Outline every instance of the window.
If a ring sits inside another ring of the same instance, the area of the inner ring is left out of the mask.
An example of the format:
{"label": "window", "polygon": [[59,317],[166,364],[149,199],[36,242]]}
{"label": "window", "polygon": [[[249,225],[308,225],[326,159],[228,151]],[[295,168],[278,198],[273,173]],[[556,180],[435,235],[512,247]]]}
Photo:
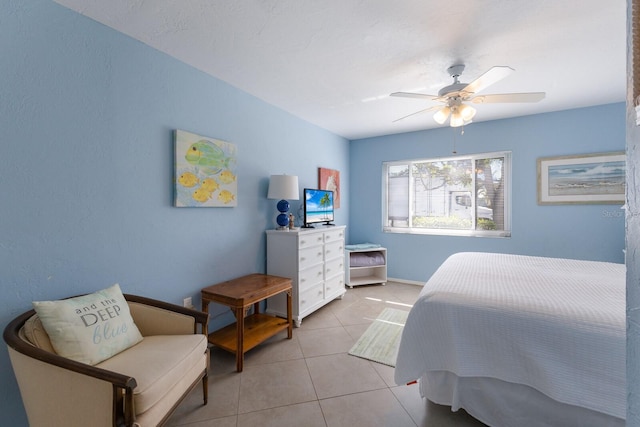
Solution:
{"label": "window", "polygon": [[510,206],[511,152],[498,152],[445,158],[387,162],[383,162],[383,230],[386,232],[475,236],[509,237],[511,229]]}

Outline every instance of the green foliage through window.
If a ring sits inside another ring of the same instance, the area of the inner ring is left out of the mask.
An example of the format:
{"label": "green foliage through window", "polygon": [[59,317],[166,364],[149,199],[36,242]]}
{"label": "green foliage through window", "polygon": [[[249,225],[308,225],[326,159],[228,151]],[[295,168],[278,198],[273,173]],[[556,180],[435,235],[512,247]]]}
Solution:
{"label": "green foliage through window", "polygon": [[510,219],[509,215],[511,152],[506,152],[494,153],[435,159],[423,159],[383,163],[383,198],[384,202],[383,227],[385,231],[410,233],[494,236],[506,237],[510,235]]}

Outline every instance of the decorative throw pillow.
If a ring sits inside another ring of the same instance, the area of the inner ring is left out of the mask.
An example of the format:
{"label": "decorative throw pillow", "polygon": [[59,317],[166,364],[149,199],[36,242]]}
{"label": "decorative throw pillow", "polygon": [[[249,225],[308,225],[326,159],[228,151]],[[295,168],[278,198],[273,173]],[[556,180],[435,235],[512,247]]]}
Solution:
{"label": "decorative throw pillow", "polygon": [[143,339],[130,314],[128,305],[117,283],[109,288],[90,294],[64,300],[52,301],[36,301],[32,303],[46,331],[57,354],[87,364],[94,365],[134,345]]}

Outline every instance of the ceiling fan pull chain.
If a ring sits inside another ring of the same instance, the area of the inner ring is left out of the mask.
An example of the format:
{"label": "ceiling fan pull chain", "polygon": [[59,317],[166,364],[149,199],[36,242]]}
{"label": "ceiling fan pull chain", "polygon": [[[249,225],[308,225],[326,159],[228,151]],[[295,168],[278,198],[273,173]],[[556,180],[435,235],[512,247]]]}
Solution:
{"label": "ceiling fan pull chain", "polygon": [[456,145],[456,132],[455,128],[452,128],[453,132],[453,149],[452,154],[457,154]]}

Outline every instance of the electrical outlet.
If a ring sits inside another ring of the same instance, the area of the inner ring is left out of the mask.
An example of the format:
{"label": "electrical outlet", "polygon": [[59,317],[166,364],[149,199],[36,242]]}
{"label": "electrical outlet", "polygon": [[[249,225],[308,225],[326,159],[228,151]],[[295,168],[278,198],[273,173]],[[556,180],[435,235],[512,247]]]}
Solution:
{"label": "electrical outlet", "polygon": [[184,298],[183,302],[183,306],[187,308],[193,308],[192,297],[186,297],[188,298]]}

